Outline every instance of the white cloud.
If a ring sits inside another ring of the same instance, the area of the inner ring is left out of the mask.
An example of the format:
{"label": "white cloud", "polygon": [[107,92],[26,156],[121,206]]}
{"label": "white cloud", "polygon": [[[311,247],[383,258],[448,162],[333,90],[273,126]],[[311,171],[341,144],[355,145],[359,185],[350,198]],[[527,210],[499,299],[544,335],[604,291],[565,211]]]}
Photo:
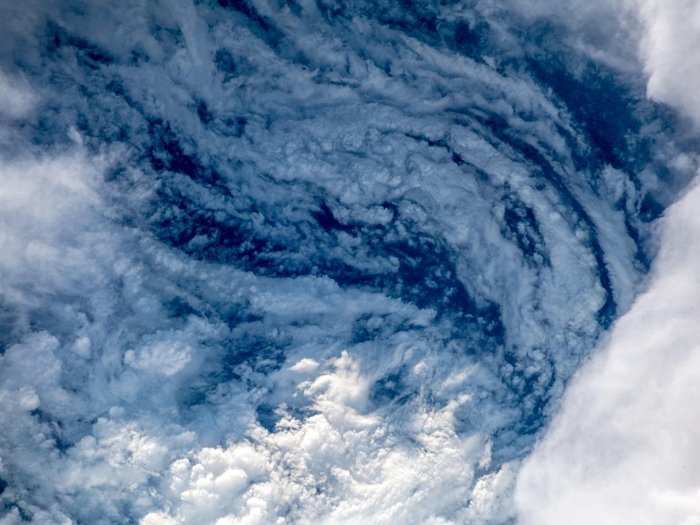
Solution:
{"label": "white cloud", "polygon": [[646,29],[643,39],[642,46],[648,80],[648,93],[650,97],[681,109],[696,122],[700,121],[700,55],[697,51],[700,47],[700,4],[694,0],[632,0],[638,7]]}
{"label": "white cloud", "polygon": [[[302,421],[286,414],[274,434],[252,429],[246,439],[221,447],[206,447],[178,459],[171,464],[166,481],[168,497],[165,510],[148,514],[141,523],[198,523],[245,524],[295,523],[352,524],[367,522],[382,524],[462,523],[471,518],[487,520],[510,512],[506,502],[498,500],[509,491],[513,472],[510,466],[482,477],[471,492],[474,476],[472,462],[489,447],[480,437],[462,438],[452,430],[455,410],[467,399],[455,400],[442,410],[423,407],[403,422],[361,415],[366,382],[358,374],[358,364],[345,352],[311,383],[302,381],[297,388],[312,399],[316,414]],[[391,426],[402,424],[412,428],[413,440],[402,440],[391,431]],[[469,509],[464,503],[472,499]]]}
{"label": "white cloud", "polygon": [[171,376],[182,370],[190,361],[192,357],[192,350],[187,344],[180,341],[176,341],[160,340],[141,349],[137,352],[130,350],[125,353],[125,362],[137,369],[149,371],[156,374],[161,374],[167,376]]}

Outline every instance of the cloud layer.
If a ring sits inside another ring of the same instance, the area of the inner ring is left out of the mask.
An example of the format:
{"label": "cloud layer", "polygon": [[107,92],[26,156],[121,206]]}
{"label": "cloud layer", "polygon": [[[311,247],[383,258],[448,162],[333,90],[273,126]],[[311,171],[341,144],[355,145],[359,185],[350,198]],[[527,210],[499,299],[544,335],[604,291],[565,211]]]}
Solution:
{"label": "cloud layer", "polygon": [[547,423],[568,381],[616,318],[631,306],[654,256],[653,224],[695,168],[669,109],[645,99],[639,64],[625,60],[633,39],[608,49],[590,30],[595,8],[573,22],[546,8],[526,18],[514,5],[492,2],[464,5],[421,4],[233,1],[160,3],[131,0],[107,6],[92,2],[35,2],[28,8],[0,5],[1,17],[12,22],[0,38],[0,274],[0,429],[0,519],[4,525],[29,521],[44,524],[410,524],[513,523],[513,489],[520,464]]}
{"label": "cloud layer", "polygon": [[[697,270],[700,263],[700,222],[697,211],[700,204],[700,189],[695,185],[664,217],[659,230],[660,250],[645,291],[627,313],[619,320],[600,351],[575,378],[565,396],[560,414],[519,475],[517,495],[520,523],[541,525],[567,523],[686,525],[700,523],[700,477],[698,473],[700,427],[695,409],[700,403],[700,308],[700,278]],[[652,97],[682,109],[685,116],[699,121],[700,102],[697,98],[700,66],[694,53],[700,38],[699,11],[695,2],[646,2],[638,4],[646,29],[642,47],[649,77],[648,93]],[[690,164],[693,157],[685,155],[669,159],[669,163]]]}
{"label": "cloud layer", "polygon": [[570,386],[562,408],[547,436],[527,462],[520,478],[518,495],[522,524],[589,523],[614,524],[691,524],[700,522],[698,460],[700,453],[697,445],[700,432],[695,408],[700,401],[700,331],[698,327],[700,284],[697,269],[700,250],[700,223],[697,212],[700,192],[696,187],[673,208],[664,221],[662,245],[648,290],[636,301],[629,313],[619,320],[604,350],[592,360]]}

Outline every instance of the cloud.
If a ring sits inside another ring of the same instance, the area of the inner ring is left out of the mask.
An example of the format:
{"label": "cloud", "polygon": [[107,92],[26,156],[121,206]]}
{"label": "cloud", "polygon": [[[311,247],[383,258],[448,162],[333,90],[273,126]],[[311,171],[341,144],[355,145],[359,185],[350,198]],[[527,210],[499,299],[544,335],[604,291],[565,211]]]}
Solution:
{"label": "cloud", "polygon": [[[670,133],[658,131],[665,121],[589,53],[540,29],[548,50],[522,44],[530,35],[501,9],[415,6],[415,11],[361,0],[336,13],[323,3],[179,2],[175,8],[138,0],[105,5],[34,1],[30,9],[0,6],[13,28],[0,36],[3,96],[14,113],[0,116],[4,140],[0,160],[0,424],[0,513],[7,522],[31,518],[35,523],[249,524],[260,523],[501,524],[513,518],[512,492],[519,464],[569,377],[614,314],[628,307],[645,270],[647,224],[639,216],[642,201],[658,212],[659,178],[647,167],[659,147],[674,150]],[[615,114],[602,113],[598,100],[621,92]],[[575,43],[584,22],[562,27]],[[590,114],[603,115],[602,128],[590,129]],[[594,7],[581,20],[604,16]],[[562,60],[540,61],[546,50]]]}
{"label": "cloud", "polygon": [[27,116],[34,108],[38,102],[38,97],[28,84],[28,82],[20,77],[13,77],[0,70],[0,117],[12,119],[18,119]]}
{"label": "cloud", "polygon": [[696,51],[700,45],[700,5],[693,0],[680,0],[672,2],[666,2],[662,0],[637,0],[637,5],[646,30],[643,37],[642,46],[646,72],[649,78],[648,85],[648,95],[652,98],[682,109],[691,118],[700,123],[700,92],[697,88],[700,84],[700,57]]}
{"label": "cloud", "polygon": [[696,187],[671,208],[663,222],[662,245],[647,291],[640,296],[627,314],[618,321],[605,346],[577,376],[566,393],[561,409],[546,437],[525,464],[518,483],[517,499],[522,525],[575,524],[612,524],[688,525],[700,522],[700,463],[700,426],[695,408],[700,404],[700,277],[697,271],[700,260],[700,221],[697,211],[700,201],[700,188]]}
{"label": "cloud", "polygon": [[[491,468],[491,442],[486,434],[459,435],[459,411],[472,403],[467,379],[488,383],[490,374],[472,363],[470,375],[449,367],[466,359],[451,358],[448,365],[438,356],[429,328],[436,314],[376,293],[342,289],[329,278],[270,279],[191,259],[116,221],[106,198],[105,174],[116,157],[88,155],[79,143],[60,154],[3,161],[1,173],[6,184],[0,192],[2,230],[3,306],[14,314],[0,364],[0,426],[10,429],[0,439],[3,456],[0,477],[10,483],[0,496],[8,510],[3,518],[9,523],[30,515],[35,523],[64,523],[77,517],[99,523],[118,523],[128,513],[145,524],[172,523],[268,524],[288,518],[297,523],[459,523],[469,516],[487,519],[512,512],[506,497],[514,478],[512,465]],[[371,396],[374,382],[397,365],[408,368],[401,381],[418,386],[432,376],[447,376],[445,402],[436,407],[422,393],[397,413],[377,411]],[[295,342],[286,361],[262,376],[252,368],[255,362],[225,365],[237,355],[229,348],[247,334],[265,334],[269,346],[285,338]],[[175,299],[194,305],[233,305],[243,296],[258,319],[230,328],[213,314],[172,316],[165,306]],[[376,316],[371,327],[388,331],[358,345],[352,343],[352,327],[359,314]],[[275,428],[264,429],[254,417],[255,406],[266,393],[275,407]],[[201,385],[204,401],[193,407],[182,399],[187,391]],[[250,392],[225,375],[234,373],[255,387]]]}
{"label": "cloud", "polygon": [[[366,379],[359,375],[358,364],[346,352],[332,361],[328,370],[311,381],[298,382],[298,394],[311,399],[316,414],[302,421],[286,413],[273,434],[256,429],[246,439],[221,447],[202,448],[174,461],[164,481],[167,511],[153,511],[143,518],[142,525],[153,523],[204,523],[261,525],[271,523],[294,523],[353,524],[368,521],[379,524],[405,523],[462,523],[471,519],[493,519],[510,514],[506,494],[513,479],[513,468],[507,466],[480,478],[472,490],[474,471],[470,465],[474,457],[485,454],[484,443],[477,437],[462,439],[452,430],[455,412],[464,400],[455,400],[443,409],[421,408],[403,421],[387,421],[380,417],[363,415],[366,392]],[[412,441],[400,439],[390,428],[395,425],[405,425],[412,430]]]}
{"label": "cloud", "polygon": [[[637,298],[628,312],[619,319],[597,354],[574,378],[564,397],[559,414],[520,472],[515,496],[521,525],[577,524],[626,525],[692,525],[700,523],[700,423],[696,409],[700,402],[700,345],[700,221],[700,187],[695,183],[688,193],[670,208],[657,226],[660,249],[644,293]],[[696,51],[700,43],[700,7],[693,1],[665,2],[649,0],[636,3],[646,30],[642,43],[650,97],[681,109],[684,115],[700,123],[700,63]],[[691,155],[667,159],[667,164],[696,162]]]}

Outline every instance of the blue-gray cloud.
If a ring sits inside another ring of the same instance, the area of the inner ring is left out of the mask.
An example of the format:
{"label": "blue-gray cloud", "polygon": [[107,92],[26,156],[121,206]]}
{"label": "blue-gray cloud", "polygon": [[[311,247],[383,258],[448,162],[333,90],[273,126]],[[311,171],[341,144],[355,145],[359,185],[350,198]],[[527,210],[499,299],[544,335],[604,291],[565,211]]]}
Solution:
{"label": "blue-gray cloud", "polygon": [[213,2],[35,3],[28,9],[1,8],[8,31],[0,40],[0,96],[10,109],[0,113],[0,226],[1,309],[0,444],[3,520],[43,523],[218,523],[506,523],[513,520],[512,488],[518,467],[555,409],[566,383],[616,317],[629,308],[654,255],[649,229],[694,170],[693,162],[667,164],[685,149],[671,110],[645,100],[641,66],[618,68],[615,53],[595,53],[595,37],[545,11],[534,17],[491,4],[268,2],[224,0]]}

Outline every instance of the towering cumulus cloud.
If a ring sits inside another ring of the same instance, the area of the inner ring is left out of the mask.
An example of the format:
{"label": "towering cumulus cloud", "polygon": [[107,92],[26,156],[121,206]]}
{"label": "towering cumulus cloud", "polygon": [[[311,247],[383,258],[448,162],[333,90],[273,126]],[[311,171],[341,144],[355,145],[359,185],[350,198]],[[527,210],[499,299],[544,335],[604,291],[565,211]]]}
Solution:
{"label": "towering cumulus cloud", "polygon": [[[0,3],[0,414],[0,523],[81,525],[514,524],[518,519],[570,521],[571,488],[593,513],[604,506],[587,476],[633,476],[636,484],[616,497],[611,512],[638,498],[684,516],[693,514],[693,465],[677,471],[695,441],[677,432],[690,416],[692,368],[681,368],[691,341],[693,226],[674,227],[691,216],[689,200],[670,211],[668,240],[656,262],[655,223],[695,173],[696,161],[682,116],[694,102],[664,67],[690,47],[660,51],[654,38],[687,17],[682,9],[644,4],[651,30],[643,44],[653,100],[647,98],[644,64],[637,58],[638,19],[616,4],[575,2],[243,0],[36,1]],[[627,310],[610,340],[629,349],[630,358],[611,353],[614,372],[594,360],[610,406],[577,380],[553,429],[520,475],[521,466],[548,425],[574,373]],[[581,441],[567,414],[585,405]],[[590,467],[589,450],[605,454],[605,472]],[[634,302],[653,264],[652,288]],[[649,413],[666,406],[665,418],[651,427]],[[624,454],[653,451],[646,464]],[[639,467],[656,473],[658,483],[649,485]],[[641,339],[634,346],[620,343],[630,332]],[[616,448],[597,447],[597,439],[613,439]]]}
{"label": "towering cumulus cloud", "polygon": [[[561,414],[556,417],[550,431],[524,466],[518,482],[517,498],[522,525],[577,524],[609,524],[690,525],[700,523],[700,423],[696,414],[700,401],[700,243],[700,189],[696,185],[665,215],[659,235],[661,246],[645,291],[616,325],[599,354],[581,370],[564,398]],[[700,61],[695,51],[700,44],[700,6],[695,2],[646,1],[638,4],[646,28],[642,46],[649,78],[648,95],[673,105],[700,124]],[[688,163],[689,157],[682,156],[668,162]]]}

